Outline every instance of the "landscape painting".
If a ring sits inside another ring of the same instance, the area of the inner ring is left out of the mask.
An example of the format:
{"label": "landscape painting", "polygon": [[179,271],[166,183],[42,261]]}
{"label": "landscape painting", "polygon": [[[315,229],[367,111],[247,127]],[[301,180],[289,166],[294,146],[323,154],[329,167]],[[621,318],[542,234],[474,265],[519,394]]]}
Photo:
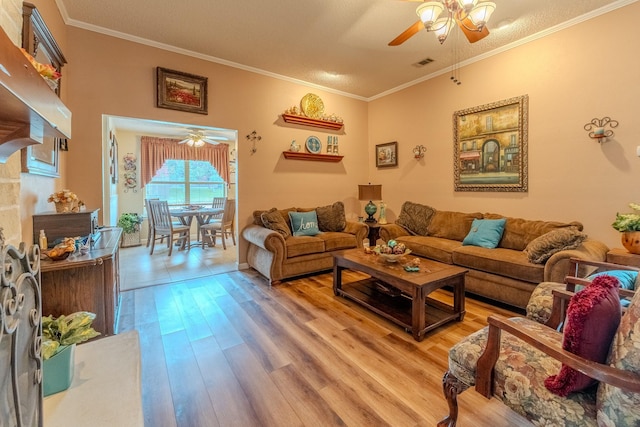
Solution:
{"label": "landscape painting", "polygon": [[160,108],[165,108],[202,114],[208,114],[207,101],[207,78],[191,74],[163,68],[157,66],[157,81],[156,106]]}

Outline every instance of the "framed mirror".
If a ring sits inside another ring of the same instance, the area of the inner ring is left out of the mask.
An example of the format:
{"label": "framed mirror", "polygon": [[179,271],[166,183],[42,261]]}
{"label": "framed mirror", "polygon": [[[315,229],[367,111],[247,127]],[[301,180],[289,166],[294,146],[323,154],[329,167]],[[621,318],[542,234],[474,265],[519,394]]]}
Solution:
{"label": "framed mirror", "polygon": [[[39,62],[43,64],[50,64],[59,72],[67,62],[59,47],[38,11],[34,5],[24,1],[23,9],[22,47]],[[60,94],[60,85],[62,78],[60,78],[52,88],[59,97]]]}

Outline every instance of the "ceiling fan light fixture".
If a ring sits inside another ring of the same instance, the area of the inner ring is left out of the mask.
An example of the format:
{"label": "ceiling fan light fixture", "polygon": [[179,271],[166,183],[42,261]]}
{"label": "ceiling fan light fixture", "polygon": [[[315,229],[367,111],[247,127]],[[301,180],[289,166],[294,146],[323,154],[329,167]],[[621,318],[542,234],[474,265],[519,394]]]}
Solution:
{"label": "ceiling fan light fixture", "polygon": [[416,13],[420,18],[424,25],[427,30],[430,30],[433,26],[435,22],[444,10],[443,4],[439,2],[426,2],[419,5],[416,10]]}
{"label": "ceiling fan light fixture", "polygon": [[459,7],[467,13],[475,7],[478,2],[478,0],[458,0],[458,3]]}
{"label": "ceiling fan light fixture", "polygon": [[445,17],[437,20],[433,25],[433,31],[441,45],[447,38],[450,32],[454,25],[454,20],[450,17]]}
{"label": "ceiling fan light fixture", "polygon": [[482,30],[490,18],[496,7],[496,4],[492,2],[481,2],[471,9],[469,13],[469,17],[475,26],[477,27],[478,31]]}

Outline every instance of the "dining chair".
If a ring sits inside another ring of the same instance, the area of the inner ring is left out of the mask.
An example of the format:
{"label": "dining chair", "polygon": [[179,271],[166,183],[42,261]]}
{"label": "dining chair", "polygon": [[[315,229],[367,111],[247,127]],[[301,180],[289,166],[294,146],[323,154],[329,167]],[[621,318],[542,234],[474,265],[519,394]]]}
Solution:
{"label": "dining chair", "polygon": [[215,246],[217,233],[220,233],[222,240],[223,247],[226,251],[226,238],[230,235],[232,239],[234,246],[236,245],[235,232],[235,199],[227,199],[224,205],[224,210],[221,219],[213,219],[210,223],[201,225],[202,241],[202,248],[204,248],[206,243],[209,241]]}
{"label": "dining chair", "polygon": [[[225,197],[214,197],[211,208],[212,207],[213,209],[220,208],[224,208],[227,198]],[[212,215],[212,219],[221,219],[223,215],[223,213],[219,213],[219,214]]]}
{"label": "dining chair", "polygon": [[[171,256],[174,242],[182,242],[182,247],[190,248],[190,227],[185,225],[177,225],[173,223],[171,215],[167,201],[155,200],[151,200],[149,203],[154,224],[154,237],[151,243],[151,249],[150,253],[152,256],[154,249],[155,241],[159,239],[167,238],[167,244],[169,251],[167,256]],[[175,234],[178,237],[174,240]]]}
{"label": "dining chair", "polygon": [[155,200],[160,200],[156,198],[147,198],[149,199],[145,199],[145,205],[147,213],[147,222],[148,226],[147,235],[147,240],[146,247],[149,247],[150,244],[153,238],[154,240],[155,238],[153,220],[153,215],[152,217],[151,210],[150,201]]}

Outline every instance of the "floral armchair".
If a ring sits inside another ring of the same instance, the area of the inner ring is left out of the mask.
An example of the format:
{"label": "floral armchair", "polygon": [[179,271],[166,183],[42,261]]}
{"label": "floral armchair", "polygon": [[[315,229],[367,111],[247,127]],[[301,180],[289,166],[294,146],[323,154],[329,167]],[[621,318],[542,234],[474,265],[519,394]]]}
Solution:
{"label": "floral armchair", "polygon": [[[619,427],[640,425],[640,293],[636,293],[622,317],[613,337],[605,363],[596,363],[563,349],[563,333],[531,319],[518,317],[509,319],[502,316],[494,315],[488,318],[489,326],[465,338],[449,350],[449,369],[443,377],[443,390],[449,406],[449,415],[439,423],[439,427],[455,427],[458,415],[457,396],[471,386],[488,398],[495,397],[512,409],[537,425],[592,426],[604,426]],[[565,398],[553,393],[545,386],[545,381],[566,367],[571,368],[596,380],[596,384],[583,390],[569,393]],[[563,290],[554,290],[554,306],[558,307],[574,294]]]}

